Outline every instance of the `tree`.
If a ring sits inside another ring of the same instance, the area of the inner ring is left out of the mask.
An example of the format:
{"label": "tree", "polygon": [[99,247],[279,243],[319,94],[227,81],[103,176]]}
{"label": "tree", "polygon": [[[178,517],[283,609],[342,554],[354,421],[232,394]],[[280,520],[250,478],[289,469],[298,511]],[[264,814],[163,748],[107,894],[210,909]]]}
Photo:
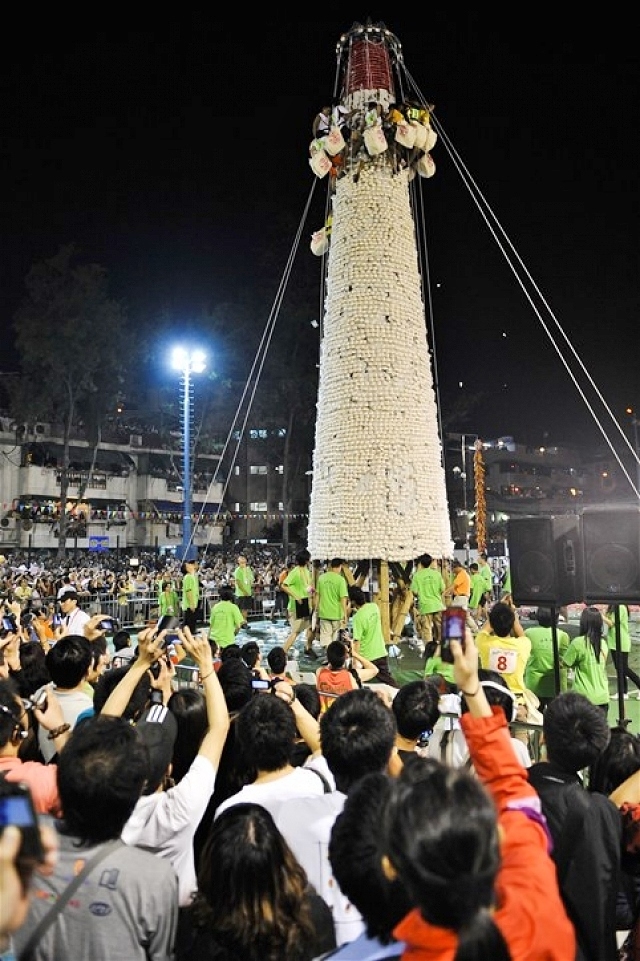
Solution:
{"label": "tree", "polygon": [[66,511],[69,482],[69,452],[72,427],[82,418],[93,447],[93,463],[100,440],[101,427],[107,408],[120,389],[125,377],[127,360],[131,353],[124,309],[120,303],[108,296],[107,271],[98,264],[78,264],[76,248],[69,245],[61,248],[55,256],[32,266],[25,280],[26,296],[15,315],[16,345],[21,367],[20,382],[14,396],[14,415],[23,420],[33,412],[61,423],[63,430],[63,450],[60,468],[60,514],[58,552],[60,559],[65,553],[67,521]]}

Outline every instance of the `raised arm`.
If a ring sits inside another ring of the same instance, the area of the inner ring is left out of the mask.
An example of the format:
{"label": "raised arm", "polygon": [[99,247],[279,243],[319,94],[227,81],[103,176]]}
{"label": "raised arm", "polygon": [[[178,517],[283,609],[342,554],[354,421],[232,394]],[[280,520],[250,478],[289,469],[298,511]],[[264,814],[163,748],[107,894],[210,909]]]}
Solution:
{"label": "raised arm", "polygon": [[217,770],[230,725],[227,704],[212,661],[211,647],[207,638],[200,635],[194,637],[187,627],[178,631],[182,645],[187,653],[192,657],[198,668],[206,702],[208,725],[208,729],[201,743],[198,754],[209,760],[213,767]]}

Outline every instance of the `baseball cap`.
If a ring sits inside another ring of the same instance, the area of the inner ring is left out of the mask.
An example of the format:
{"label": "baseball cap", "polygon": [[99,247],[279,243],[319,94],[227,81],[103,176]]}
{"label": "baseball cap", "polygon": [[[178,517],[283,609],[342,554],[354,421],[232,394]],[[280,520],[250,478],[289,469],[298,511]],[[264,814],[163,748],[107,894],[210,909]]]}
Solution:
{"label": "baseball cap", "polygon": [[172,760],[175,743],[177,736],[177,722],[175,717],[164,704],[153,704],[141,717],[135,726],[147,748],[149,759],[149,775],[143,792],[146,796],[155,793],[163,778]]}
{"label": "baseball cap", "polygon": [[67,584],[60,588],[57,595],[57,600],[60,601],[67,597],[76,598],[78,597],[77,592],[74,586],[70,584]]}

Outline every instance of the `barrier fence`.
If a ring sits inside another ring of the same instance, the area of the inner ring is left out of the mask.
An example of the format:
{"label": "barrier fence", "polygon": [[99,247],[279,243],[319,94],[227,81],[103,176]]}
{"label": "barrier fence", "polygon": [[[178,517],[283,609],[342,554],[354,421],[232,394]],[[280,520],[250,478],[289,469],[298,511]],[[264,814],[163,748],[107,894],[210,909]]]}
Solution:
{"label": "barrier fence", "polygon": [[[98,594],[86,598],[80,597],[79,606],[88,613],[92,614],[100,612],[116,620],[121,627],[126,628],[140,627],[158,619],[158,599],[156,595],[137,595],[131,594],[116,596],[112,594]],[[276,617],[285,617],[287,596],[273,591],[265,591],[251,597],[252,604],[245,612],[248,620],[252,620]],[[208,624],[212,606],[219,600],[219,593],[215,591],[205,591],[201,597],[201,620],[203,624]]]}

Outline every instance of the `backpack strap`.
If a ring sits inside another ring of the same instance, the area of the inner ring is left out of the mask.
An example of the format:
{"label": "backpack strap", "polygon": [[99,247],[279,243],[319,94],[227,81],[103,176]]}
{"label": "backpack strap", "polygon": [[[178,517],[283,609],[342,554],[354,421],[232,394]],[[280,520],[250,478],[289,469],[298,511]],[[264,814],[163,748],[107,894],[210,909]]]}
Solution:
{"label": "backpack strap", "polygon": [[323,785],[324,793],[333,793],[331,786],[329,782],[325,776],[318,770],[313,767],[309,766],[304,769],[313,772],[321,781]]}

